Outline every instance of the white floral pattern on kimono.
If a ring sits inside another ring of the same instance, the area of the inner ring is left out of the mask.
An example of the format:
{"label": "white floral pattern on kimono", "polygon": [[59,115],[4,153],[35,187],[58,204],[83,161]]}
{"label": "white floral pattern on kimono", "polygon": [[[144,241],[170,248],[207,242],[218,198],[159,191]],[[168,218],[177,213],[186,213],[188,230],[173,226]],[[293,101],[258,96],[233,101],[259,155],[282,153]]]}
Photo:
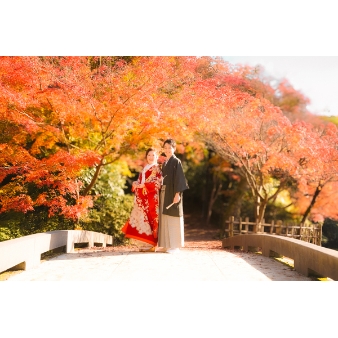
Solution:
{"label": "white floral pattern on kimono", "polygon": [[131,213],[129,222],[132,227],[137,229],[137,231],[141,234],[146,233],[144,234],[148,235],[152,234],[152,231],[148,222],[145,218],[144,212],[142,210],[138,204],[139,203],[135,203],[135,205]]}

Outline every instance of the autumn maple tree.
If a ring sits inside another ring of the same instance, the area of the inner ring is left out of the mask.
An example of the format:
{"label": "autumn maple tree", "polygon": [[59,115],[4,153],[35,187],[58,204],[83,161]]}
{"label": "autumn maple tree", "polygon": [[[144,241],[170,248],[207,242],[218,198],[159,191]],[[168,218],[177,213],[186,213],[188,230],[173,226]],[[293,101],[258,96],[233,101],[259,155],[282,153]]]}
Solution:
{"label": "autumn maple tree", "polygon": [[[301,223],[305,223],[311,214],[313,219],[317,221],[323,221],[323,217],[332,217],[336,219],[337,215],[335,201],[336,197],[335,194],[338,181],[338,151],[337,147],[338,141],[338,129],[333,123],[323,124],[313,124],[299,121],[293,125],[293,134],[296,145],[292,150],[293,156],[299,158],[299,166],[296,177],[298,184],[298,188],[294,197],[295,203],[298,207],[302,216]],[[319,209],[315,208],[320,205]]]}
{"label": "autumn maple tree", "polygon": [[[102,167],[115,161],[125,154],[131,154],[174,132],[178,135],[183,132],[184,108],[180,95],[198,75],[195,57],[132,57],[128,58],[108,57],[103,58],[91,57],[1,57],[0,62],[1,85],[0,90],[0,120],[8,136],[1,145],[1,170],[0,174],[2,187],[1,212],[13,209],[25,212],[38,205],[45,205],[49,210],[50,215],[58,212],[76,219],[93,203],[88,195],[96,182]],[[95,168],[91,181],[85,186],[80,178],[82,170],[90,167]],[[28,191],[34,184],[41,192],[35,197]]]}
{"label": "autumn maple tree", "polygon": [[[253,90],[248,79],[244,76],[221,73],[203,82],[203,86],[195,87],[196,93],[196,101],[200,100],[204,102],[207,114],[199,115],[199,122],[195,122],[203,139],[222,157],[230,161],[239,168],[240,172],[246,179],[254,197],[256,206],[255,217],[258,223],[262,222],[267,204],[275,198],[281,190],[285,189],[297,165],[294,160],[288,154],[287,130],[291,127],[291,123],[278,107],[265,98],[261,91]],[[208,85],[208,90],[203,89]]]}

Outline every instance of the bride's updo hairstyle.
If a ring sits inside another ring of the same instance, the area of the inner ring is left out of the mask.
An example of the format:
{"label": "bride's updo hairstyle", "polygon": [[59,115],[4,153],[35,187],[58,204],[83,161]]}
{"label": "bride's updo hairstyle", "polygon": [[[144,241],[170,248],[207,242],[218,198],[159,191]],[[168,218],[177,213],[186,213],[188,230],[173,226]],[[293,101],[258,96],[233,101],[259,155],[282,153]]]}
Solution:
{"label": "bride's updo hairstyle", "polygon": [[151,150],[152,151],[156,154],[156,150],[153,148],[148,148],[146,151],[145,157],[147,157],[147,156]]}

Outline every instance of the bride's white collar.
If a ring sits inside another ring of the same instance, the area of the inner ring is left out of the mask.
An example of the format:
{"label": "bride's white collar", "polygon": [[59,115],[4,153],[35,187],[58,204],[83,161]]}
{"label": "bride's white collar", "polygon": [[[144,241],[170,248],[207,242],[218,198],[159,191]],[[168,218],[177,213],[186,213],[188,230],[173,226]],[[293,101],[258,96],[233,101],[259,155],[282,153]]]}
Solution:
{"label": "bride's white collar", "polygon": [[155,165],[157,163],[152,163],[145,165],[145,166],[142,171],[142,175],[141,184],[145,182],[145,175],[146,171],[148,171],[151,167]]}

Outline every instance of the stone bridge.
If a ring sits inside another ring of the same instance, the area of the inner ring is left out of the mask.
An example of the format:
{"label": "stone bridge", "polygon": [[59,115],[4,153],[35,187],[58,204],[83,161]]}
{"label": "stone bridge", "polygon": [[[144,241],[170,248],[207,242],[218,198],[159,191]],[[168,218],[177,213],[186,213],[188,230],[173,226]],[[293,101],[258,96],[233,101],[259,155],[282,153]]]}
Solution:
{"label": "stone bridge", "polygon": [[[10,273],[7,281],[79,281],[83,280],[94,281],[309,281],[313,280],[312,274],[338,281],[338,252],[298,240],[269,235],[240,235],[219,241],[219,247],[209,248],[198,247],[198,245],[188,245],[177,254],[139,252],[133,247],[113,247],[113,237],[93,232],[75,230],[69,231],[64,230],[32,235],[0,243],[0,272],[19,269],[20,273]],[[41,253],[60,250],[56,257],[41,261]],[[276,256],[284,256],[284,262],[291,262],[291,267],[276,260]],[[85,243],[88,247],[79,249],[74,248],[79,243]]]}

